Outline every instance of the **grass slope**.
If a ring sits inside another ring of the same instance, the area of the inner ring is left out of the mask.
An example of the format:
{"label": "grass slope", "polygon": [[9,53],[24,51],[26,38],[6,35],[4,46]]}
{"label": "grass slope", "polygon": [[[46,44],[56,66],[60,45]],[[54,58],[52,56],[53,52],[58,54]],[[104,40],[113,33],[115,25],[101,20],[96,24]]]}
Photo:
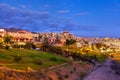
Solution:
{"label": "grass slope", "polygon": [[[22,49],[24,50],[16,49],[9,49],[11,50],[0,49],[0,65],[10,68],[17,69],[27,69],[29,67],[33,69],[40,69],[45,68],[50,66],[59,64],[63,63],[67,61],[68,60],[60,56],[50,53],[39,51],[34,50]],[[18,62],[15,61],[15,57],[17,56],[21,56],[21,60]]]}

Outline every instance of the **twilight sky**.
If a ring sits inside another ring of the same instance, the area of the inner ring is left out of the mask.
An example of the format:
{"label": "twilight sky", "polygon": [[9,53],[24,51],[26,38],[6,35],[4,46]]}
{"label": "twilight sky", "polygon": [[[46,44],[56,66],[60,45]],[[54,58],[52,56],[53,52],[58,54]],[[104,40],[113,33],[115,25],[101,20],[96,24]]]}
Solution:
{"label": "twilight sky", "polygon": [[87,37],[120,37],[120,32],[119,34],[120,28],[120,0],[0,0],[0,27],[11,27],[27,29],[27,30],[39,32],[59,32],[63,30],[66,30],[71,32],[78,36]]}

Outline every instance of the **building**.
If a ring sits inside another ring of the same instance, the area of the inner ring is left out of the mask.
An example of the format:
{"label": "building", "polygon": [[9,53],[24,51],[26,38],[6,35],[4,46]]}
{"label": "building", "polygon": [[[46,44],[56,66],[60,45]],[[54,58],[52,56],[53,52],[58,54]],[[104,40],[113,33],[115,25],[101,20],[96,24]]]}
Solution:
{"label": "building", "polygon": [[25,30],[20,30],[16,32],[8,32],[9,35],[13,37],[13,41],[18,42],[23,42],[32,41],[33,40],[33,36],[32,33]]}
{"label": "building", "polygon": [[4,29],[0,29],[0,37],[4,37],[6,33],[6,30]]}

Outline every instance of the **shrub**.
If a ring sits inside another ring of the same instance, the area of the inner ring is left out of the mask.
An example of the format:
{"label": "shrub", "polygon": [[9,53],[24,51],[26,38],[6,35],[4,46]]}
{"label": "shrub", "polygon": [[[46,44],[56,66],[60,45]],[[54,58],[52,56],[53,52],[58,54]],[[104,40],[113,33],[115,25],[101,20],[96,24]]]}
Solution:
{"label": "shrub", "polygon": [[74,67],[74,71],[76,71],[76,67]]}
{"label": "shrub", "polygon": [[62,54],[63,52],[61,48],[60,47],[50,46],[49,45],[48,49],[50,52],[58,54]]}
{"label": "shrub", "polygon": [[22,46],[15,44],[11,47],[16,48],[20,48]]}
{"label": "shrub", "polygon": [[22,55],[21,57],[18,53],[18,55],[14,56],[14,61],[16,62],[20,62],[22,59]]}
{"label": "shrub", "polygon": [[33,62],[34,63],[38,65],[42,65],[44,63],[39,59],[34,59]]}
{"label": "shrub", "polygon": [[68,78],[69,76],[70,75],[65,75],[65,78]]}
{"label": "shrub", "polygon": [[0,43],[0,48],[4,48],[5,47],[1,44]]}
{"label": "shrub", "polygon": [[59,75],[58,80],[63,80],[62,76],[60,76]]}
{"label": "shrub", "polygon": [[9,50],[9,46],[6,45],[5,48],[7,50]]}
{"label": "shrub", "polygon": [[55,57],[50,58],[51,61],[53,61],[57,62],[59,60]]}
{"label": "shrub", "polygon": [[84,80],[82,79],[86,76],[86,72],[82,71],[84,72],[81,72],[80,76],[82,80]]}
{"label": "shrub", "polygon": [[72,74],[73,72],[74,71],[69,72]]}
{"label": "shrub", "polygon": [[71,45],[77,42],[75,41],[77,40],[72,39],[68,40],[70,39],[66,39],[66,45]]}
{"label": "shrub", "polygon": [[28,41],[24,47],[28,49],[35,49],[36,47],[33,43],[29,42]]}
{"label": "shrub", "polygon": [[106,60],[106,56],[102,54],[98,55],[97,56],[97,61],[101,62],[105,62]]}

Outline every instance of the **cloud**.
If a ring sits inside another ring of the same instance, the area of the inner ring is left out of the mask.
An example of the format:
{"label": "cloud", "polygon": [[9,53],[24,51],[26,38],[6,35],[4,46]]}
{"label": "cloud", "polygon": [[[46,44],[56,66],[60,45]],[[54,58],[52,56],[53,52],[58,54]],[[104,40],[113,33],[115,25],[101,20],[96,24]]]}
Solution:
{"label": "cloud", "polygon": [[95,26],[91,25],[93,26],[85,25],[78,25],[80,26],[79,29],[81,30],[94,31],[98,31],[99,30],[99,26]]}
{"label": "cloud", "polygon": [[22,11],[21,14],[22,16],[27,17],[31,17],[37,19],[46,19],[50,17],[50,16],[49,12],[42,12],[36,11],[32,11],[28,10],[30,11]]}
{"label": "cloud", "polygon": [[38,11],[26,10],[22,10],[15,7],[9,6],[11,5],[3,4],[4,3],[0,4],[0,14],[1,12],[0,18],[9,19],[7,18],[20,17],[24,17],[22,18],[27,17],[35,18],[36,20],[36,18],[39,19],[45,19],[49,18],[50,14],[49,16],[49,12],[42,12]]}
{"label": "cloud", "polygon": [[27,8],[26,5],[21,5],[19,6],[23,9],[26,9]]}
{"label": "cloud", "polygon": [[65,14],[71,12],[68,10],[59,10],[61,11],[57,11],[57,13],[61,14]]}
{"label": "cloud", "polygon": [[74,15],[77,16],[83,16],[90,15],[90,13],[88,12],[81,12]]}
{"label": "cloud", "polygon": [[6,23],[6,27],[10,25],[16,26],[17,25],[22,25],[23,27],[26,26],[26,28],[31,26],[32,25],[36,25],[36,26],[40,24],[36,24],[39,22],[37,21],[43,21],[44,19],[48,19],[50,17],[50,13],[48,12],[36,11],[21,9],[8,5],[9,4],[0,3],[0,19],[1,23],[0,21],[0,26],[5,26]]}
{"label": "cloud", "polygon": [[[84,25],[80,25],[74,22],[73,21],[71,17],[63,17],[59,16],[55,17],[52,15],[47,11],[37,11],[19,8],[11,6],[7,4],[0,3],[0,27],[5,27],[3,26],[8,27],[12,26],[14,27],[26,29],[32,31],[59,31],[66,30],[71,31],[75,31],[75,32],[79,30],[89,31],[94,30],[95,32],[96,28],[95,26],[95,28],[91,26]],[[63,14],[71,12],[68,10],[60,10],[62,11],[59,11],[56,13]],[[83,15],[83,13],[80,14]],[[86,14],[85,12],[84,14]]]}
{"label": "cloud", "polygon": [[2,19],[6,18],[10,18],[14,16],[17,16],[18,14],[18,10],[14,7],[12,7],[6,4],[1,3],[0,6],[0,18],[4,18]]}
{"label": "cloud", "polygon": [[68,23],[70,24],[65,24],[65,27],[64,28],[69,31],[79,31],[77,30],[82,31],[80,30],[85,31],[98,31],[99,27],[97,26],[92,26],[86,25],[82,25],[74,23]]}

